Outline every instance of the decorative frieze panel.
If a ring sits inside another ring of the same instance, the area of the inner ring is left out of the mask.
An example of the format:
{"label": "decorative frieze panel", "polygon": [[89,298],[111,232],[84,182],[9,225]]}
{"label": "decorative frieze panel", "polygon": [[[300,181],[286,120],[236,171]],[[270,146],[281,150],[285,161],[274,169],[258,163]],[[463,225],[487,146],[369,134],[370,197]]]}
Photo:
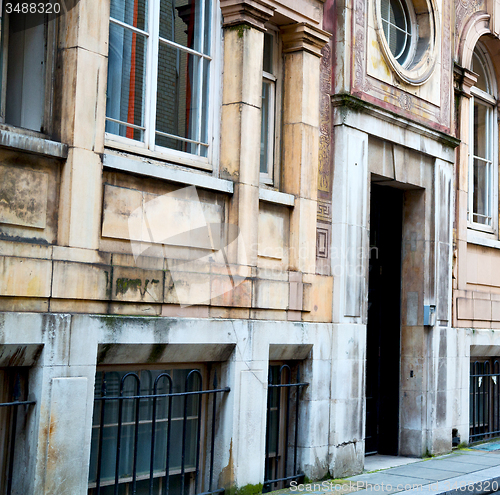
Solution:
{"label": "decorative frieze panel", "polygon": [[409,85],[400,80],[391,70],[385,61],[374,28],[368,22],[368,16],[375,16],[372,3],[365,0],[355,0],[352,47],[352,67],[351,90],[354,95],[408,118],[415,119],[430,125],[443,132],[448,132],[451,125],[451,97],[452,67],[451,26],[452,4],[451,0],[442,0],[439,7],[441,23],[438,34],[440,56],[433,74],[427,82],[419,87]]}

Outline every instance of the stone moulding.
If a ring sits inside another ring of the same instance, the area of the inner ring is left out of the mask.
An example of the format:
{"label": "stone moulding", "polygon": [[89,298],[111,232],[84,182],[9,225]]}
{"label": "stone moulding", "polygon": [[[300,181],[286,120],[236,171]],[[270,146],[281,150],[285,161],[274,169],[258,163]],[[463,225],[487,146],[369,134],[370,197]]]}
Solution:
{"label": "stone moulding", "polygon": [[246,24],[261,31],[266,31],[265,24],[274,14],[275,8],[268,1],[262,0],[220,0],[220,6],[223,18],[223,26],[228,27]]}
{"label": "stone moulding", "polygon": [[456,148],[462,141],[448,134],[419,123],[410,120],[394,112],[381,108],[374,104],[347,93],[332,95],[331,99],[333,108],[337,107],[342,108],[346,111],[361,112],[374,116],[382,120],[406,129],[439,142],[444,146],[450,148]]}
{"label": "stone moulding", "polygon": [[318,57],[322,56],[321,50],[328,42],[331,36],[331,34],[327,32],[306,23],[296,23],[281,27],[283,47],[282,49],[283,53],[289,53],[299,51],[306,51]]}

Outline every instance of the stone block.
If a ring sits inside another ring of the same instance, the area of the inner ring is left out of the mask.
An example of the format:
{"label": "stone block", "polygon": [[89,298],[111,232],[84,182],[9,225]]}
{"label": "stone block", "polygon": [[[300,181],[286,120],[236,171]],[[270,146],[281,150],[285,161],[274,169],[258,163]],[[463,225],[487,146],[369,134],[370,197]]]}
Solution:
{"label": "stone block", "polygon": [[73,313],[90,314],[107,314],[109,309],[108,302],[93,301],[72,299],[56,299],[52,298],[50,301],[49,311],[53,313],[68,313],[75,314]]}
{"label": "stone block", "polygon": [[287,312],[285,311],[264,309],[252,309],[250,312],[250,319],[255,320],[260,320],[283,321],[287,320]]}
{"label": "stone block", "polygon": [[456,302],[457,306],[457,318],[460,320],[473,320],[474,318],[473,299],[469,298],[457,298]]}
{"label": "stone block", "polygon": [[174,270],[165,274],[164,302],[170,304],[180,304],[181,306],[196,305],[206,305],[210,304],[211,296],[211,276],[207,273],[186,272]]}
{"label": "stone block", "polygon": [[162,306],[161,304],[142,304],[126,303],[114,302],[109,304],[108,313],[112,315],[122,315],[127,316],[131,315],[144,316],[161,316]]}
{"label": "stone block", "polygon": [[473,299],[473,310],[474,320],[478,320],[491,321],[492,317],[492,305],[490,300],[480,299]]}
{"label": "stone block", "polygon": [[[77,72],[74,105],[74,120],[70,121],[69,128],[73,127],[72,139],[68,144],[97,153],[104,153],[104,142],[105,120],[104,110],[106,102],[107,60],[105,56],[84,49],[78,48],[75,68]],[[88,6],[87,10],[92,10],[98,6]],[[102,20],[94,24],[104,23],[106,22]],[[107,2],[98,2],[98,4]]]}
{"label": "stone block", "polygon": [[102,190],[102,163],[99,156],[91,151],[78,148],[70,148],[67,160],[62,170],[61,179],[61,190],[59,208],[59,219],[58,240],[60,245],[90,249],[98,249],[101,224]]}
{"label": "stone block", "polygon": [[75,468],[75,466],[86,466],[89,459],[83,458],[87,451],[81,447],[86,444],[87,436],[86,407],[82,407],[87,396],[87,378],[74,378],[53,378],[52,383],[52,395],[50,403],[50,424],[47,450],[45,488],[45,494],[60,494],[69,495],[86,491],[88,481],[84,474],[85,470]]}
{"label": "stone block", "polygon": [[318,275],[304,274],[304,282],[303,311],[308,311],[302,316],[303,321],[320,322],[332,322],[332,301],[333,277],[323,276]]}
{"label": "stone block", "polygon": [[49,298],[27,298],[15,296],[16,297],[0,297],[0,312],[23,312],[44,313],[49,311]]}
{"label": "stone block", "polygon": [[302,320],[302,315],[301,311],[288,311],[287,314],[287,320],[290,321],[295,321],[297,322]]}
{"label": "stone block", "polygon": [[162,309],[161,316],[165,317],[184,318],[209,318],[209,310],[208,306],[193,306],[181,307],[180,305],[168,304],[163,304]]}
{"label": "stone block", "polygon": [[319,130],[318,128],[299,123],[283,124],[283,145],[284,155],[283,159],[284,175],[283,189],[285,193],[293,194],[300,197],[315,200],[317,197],[317,191],[319,152]]}
{"label": "stone block", "polygon": [[262,78],[264,35],[261,31],[251,28],[247,28],[240,31],[236,29],[226,29],[224,37],[224,55],[223,105],[235,103],[243,103],[260,109],[262,102]]}
{"label": "stone block", "polygon": [[129,219],[133,212],[142,208],[143,197],[141,191],[113,186],[106,184],[104,187],[104,200],[102,228],[102,236],[123,239],[130,239],[129,224]]}
{"label": "stone block", "polygon": [[213,307],[209,307],[209,317],[216,319],[250,319],[250,308],[231,308],[217,307],[211,306]]}
{"label": "stone block", "polygon": [[262,257],[277,259],[282,260],[284,257],[285,241],[287,232],[285,230],[285,220],[284,216],[261,208],[259,213],[258,230],[258,236],[259,240],[258,249],[258,255]]}
{"label": "stone block", "polygon": [[110,299],[111,293],[111,267],[106,265],[98,265],[68,262],[62,261],[54,261],[53,274],[52,297],[56,298],[94,300],[106,300]]}
{"label": "stone block", "polygon": [[302,311],[303,307],[303,302],[304,284],[301,282],[294,282],[289,282],[289,310]]}
{"label": "stone block", "polygon": [[13,257],[0,257],[0,296],[7,296],[32,297],[49,297],[52,271],[52,263],[47,260],[43,260]]}
{"label": "stone block", "polygon": [[100,252],[92,249],[70,248],[63,246],[53,246],[53,250],[52,259],[64,261],[72,261],[86,263],[111,264],[111,253]]}
{"label": "stone block", "polygon": [[229,245],[227,250],[229,262],[241,265],[257,266],[258,248],[258,229],[259,207],[259,191],[258,187],[240,183],[235,185],[235,191],[229,209],[229,224],[236,225],[239,227],[239,234],[235,242]]}
{"label": "stone block", "polygon": [[290,237],[289,260],[290,270],[308,273],[315,273],[316,259],[316,223],[317,201],[302,199],[297,200],[290,219]]}
{"label": "stone block", "polygon": [[319,65],[320,61],[318,57],[304,51],[286,54],[284,71],[287,75],[284,86],[284,96],[283,107],[284,111],[283,118],[284,123],[304,123],[313,127],[319,127],[319,75],[320,69]]}
{"label": "stone block", "polygon": [[22,242],[4,241],[0,241],[0,256],[12,256],[24,258],[31,258],[44,259],[48,260],[52,259],[53,246],[49,246]]}
{"label": "stone block", "polygon": [[156,303],[163,303],[164,271],[145,270],[138,268],[115,266],[113,270],[112,300],[118,301]]}
{"label": "stone block", "polygon": [[0,223],[3,223],[26,227],[31,227],[41,229],[46,228],[47,218],[48,181],[48,174],[45,172],[32,170],[24,168],[0,165]]}
{"label": "stone block", "polygon": [[280,309],[284,310],[288,309],[289,295],[289,285],[287,282],[283,282],[260,280],[256,280],[254,284],[253,307],[261,309]]}
{"label": "stone block", "polygon": [[500,301],[492,301],[492,321],[500,322]]}
{"label": "stone block", "polygon": [[252,280],[239,277],[232,277],[221,275],[212,275],[211,280],[210,303],[215,306],[242,307],[251,307],[252,303]]}
{"label": "stone block", "polygon": [[237,180],[242,183],[258,187],[260,178],[259,173],[261,130],[261,113],[260,108],[239,103],[222,106],[221,137],[221,156],[220,160],[221,178]]}
{"label": "stone block", "polygon": [[404,428],[400,428],[400,445],[399,454],[403,456],[416,457],[422,457],[425,453],[424,438],[425,432],[419,429],[417,430]]}

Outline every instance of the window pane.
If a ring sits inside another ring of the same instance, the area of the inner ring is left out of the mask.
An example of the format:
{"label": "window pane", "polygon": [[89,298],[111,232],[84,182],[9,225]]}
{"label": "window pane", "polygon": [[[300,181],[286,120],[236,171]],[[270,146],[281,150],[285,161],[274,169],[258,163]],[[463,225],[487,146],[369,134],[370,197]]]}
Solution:
{"label": "window pane", "polygon": [[212,26],[212,0],[205,0],[205,11],[204,34],[204,40],[203,53],[207,55],[211,55],[211,48]]}
{"label": "window pane", "polygon": [[[39,132],[43,130],[45,79],[45,28],[43,14],[30,14],[28,15],[9,15],[9,21],[6,100],[5,117],[6,123]],[[1,26],[6,26],[4,21]]]}
{"label": "window pane", "polygon": [[477,53],[474,51],[472,59],[472,71],[478,75],[477,82],[474,86],[486,92],[489,92],[489,88],[488,88],[486,72],[484,67]]}
{"label": "window pane", "polygon": [[474,156],[489,159],[488,145],[487,140],[487,134],[488,130],[487,126],[489,113],[489,108],[484,105],[479,104],[475,100],[474,107]]}
{"label": "window pane", "polygon": [[146,57],[146,38],[129,30],[111,23],[110,28],[110,38],[108,65],[108,79],[106,117],[122,122],[123,124],[110,121],[106,121],[106,132],[115,134],[140,141],[144,140],[144,129],[138,129],[127,126],[126,123],[144,128],[144,112]]}
{"label": "window pane", "polygon": [[208,74],[200,74],[200,70],[205,67],[204,72],[208,72],[208,64],[202,64],[202,58],[164,44],[160,42],[159,53],[158,86],[157,95],[156,128],[159,132],[169,134],[169,136],[156,135],[156,144],[162,146],[194,154],[199,154],[199,145],[174,138],[178,137],[194,141],[202,141],[208,145],[206,126],[208,115],[207,109],[208,103]]}
{"label": "window pane", "polygon": [[261,138],[260,161],[260,173],[269,173],[269,157],[270,137],[271,99],[272,83],[264,81],[262,88],[262,115]]}
{"label": "window pane", "polygon": [[473,221],[485,225],[490,225],[489,198],[489,186],[490,182],[489,177],[491,165],[479,159],[474,159],[474,184],[473,207],[474,216]]}
{"label": "window pane", "polygon": [[147,0],[111,0],[110,16],[115,19],[135,27],[142,30],[147,31]]}
{"label": "window pane", "polygon": [[263,70],[268,73],[273,74],[273,36],[269,33],[264,33],[264,49],[263,66]]}
{"label": "window pane", "polygon": [[206,18],[210,18],[210,13],[206,14],[203,0],[162,0],[160,4],[160,37],[200,52],[203,52],[203,44],[206,36],[210,34],[210,29],[202,26]]}
{"label": "window pane", "polygon": [[[208,144],[208,120],[209,116],[208,116],[210,88],[210,61],[204,58],[203,63],[203,93],[202,102],[201,129],[201,137],[200,142]],[[208,146],[200,146],[200,155],[204,157],[208,157]]]}
{"label": "window pane", "polygon": [[389,48],[394,56],[400,63],[404,63],[409,53],[411,42],[412,29],[410,17],[404,4],[399,0],[382,0],[381,5],[381,13],[383,29]]}

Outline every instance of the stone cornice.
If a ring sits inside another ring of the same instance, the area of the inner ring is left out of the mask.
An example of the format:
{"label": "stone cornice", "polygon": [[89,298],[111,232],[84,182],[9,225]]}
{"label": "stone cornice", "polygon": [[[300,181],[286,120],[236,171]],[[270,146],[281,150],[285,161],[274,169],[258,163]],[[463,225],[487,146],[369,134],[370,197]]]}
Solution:
{"label": "stone cornice", "polygon": [[288,53],[300,51],[305,51],[321,58],[321,49],[326,45],[330,38],[331,34],[318,28],[306,23],[297,23],[281,27],[283,47],[283,53]]}
{"label": "stone cornice", "polygon": [[223,18],[223,27],[229,27],[244,24],[249,25],[261,31],[266,31],[265,24],[273,15],[275,7],[271,5],[269,1],[265,0],[220,0],[220,6]]}

